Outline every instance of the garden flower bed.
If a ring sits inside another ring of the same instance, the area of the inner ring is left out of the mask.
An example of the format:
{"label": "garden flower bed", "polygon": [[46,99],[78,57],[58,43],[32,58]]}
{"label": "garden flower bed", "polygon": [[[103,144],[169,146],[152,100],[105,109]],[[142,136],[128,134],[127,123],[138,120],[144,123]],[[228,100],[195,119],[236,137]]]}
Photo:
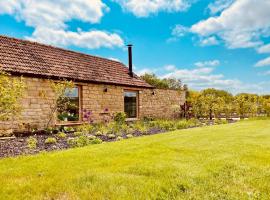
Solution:
{"label": "garden flower bed", "polygon": [[0,157],[8,157],[29,154],[34,154],[46,151],[52,151],[98,144],[104,142],[109,142],[132,138],[132,137],[136,137],[161,133],[169,131],[177,130],[196,127],[210,125],[227,123],[227,121],[218,120],[216,121],[180,120],[158,120],[150,121],[140,121],[128,124],[119,121],[103,124],[85,124],[76,128],[64,127],[57,129],[51,129],[44,131],[25,132],[20,134],[16,133],[14,137],[0,138]]}

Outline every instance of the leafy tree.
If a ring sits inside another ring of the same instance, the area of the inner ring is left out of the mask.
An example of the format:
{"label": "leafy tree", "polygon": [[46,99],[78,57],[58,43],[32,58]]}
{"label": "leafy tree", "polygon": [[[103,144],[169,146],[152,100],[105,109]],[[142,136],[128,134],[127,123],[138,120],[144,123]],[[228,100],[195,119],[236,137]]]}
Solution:
{"label": "leafy tree", "polygon": [[241,93],[237,95],[236,95],[234,99],[234,103],[236,112],[237,112],[241,119],[242,119],[245,117],[254,116],[257,114],[259,102],[258,101],[258,95],[251,94],[245,93]]}
{"label": "leafy tree", "polygon": [[[46,96],[46,94],[43,90],[41,93],[42,97],[47,100],[47,104],[49,105],[49,109],[50,109],[48,121],[46,124],[46,128],[48,128],[50,125],[54,117],[57,110],[60,109],[60,110],[69,105],[69,102],[67,98],[66,100],[66,94],[69,92],[71,92],[71,90],[74,86],[74,82],[65,80],[61,81],[55,81],[49,80],[50,87],[52,90],[54,94],[53,100]],[[63,103],[65,104],[61,104],[61,102]]]}
{"label": "leafy tree", "polygon": [[158,78],[155,74],[149,74],[147,73],[143,75],[142,74],[141,78],[148,83],[153,86],[160,89],[182,89],[182,84],[181,80],[173,78],[166,78],[162,79]]}
{"label": "leafy tree", "polygon": [[19,101],[22,97],[24,93],[26,87],[22,77],[18,78],[13,78],[7,73],[0,71],[0,121],[5,121],[10,119],[14,116],[19,114],[22,108],[20,103]]}

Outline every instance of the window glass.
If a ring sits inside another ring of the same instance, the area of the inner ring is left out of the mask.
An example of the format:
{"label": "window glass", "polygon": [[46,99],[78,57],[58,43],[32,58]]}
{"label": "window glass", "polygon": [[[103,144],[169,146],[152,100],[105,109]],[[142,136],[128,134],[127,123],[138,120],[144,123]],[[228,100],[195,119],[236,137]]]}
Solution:
{"label": "window glass", "polygon": [[58,99],[57,104],[58,102],[58,109],[57,107],[58,113],[58,119],[61,121],[79,121],[79,105],[80,107],[79,98],[79,88],[77,87],[74,88],[66,90],[65,95],[63,98]]}
{"label": "window glass", "polygon": [[124,110],[126,114],[127,118],[136,118],[137,116],[137,92],[125,92],[124,95]]}

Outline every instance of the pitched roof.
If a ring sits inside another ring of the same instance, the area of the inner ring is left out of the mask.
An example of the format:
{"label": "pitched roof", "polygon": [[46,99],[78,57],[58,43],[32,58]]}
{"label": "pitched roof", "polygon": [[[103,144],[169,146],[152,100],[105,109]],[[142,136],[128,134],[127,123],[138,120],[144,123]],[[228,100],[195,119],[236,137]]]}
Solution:
{"label": "pitched roof", "polygon": [[64,78],[79,81],[101,83],[120,85],[140,87],[153,87],[142,80],[136,75],[130,77],[128,68],[123,64],[119,62],[99,57],[84,54],[47,45],[8,37],[0,35],[0,68],[7,72],[15,74],[21,74],[25,76],[31,76],[57,78]]}

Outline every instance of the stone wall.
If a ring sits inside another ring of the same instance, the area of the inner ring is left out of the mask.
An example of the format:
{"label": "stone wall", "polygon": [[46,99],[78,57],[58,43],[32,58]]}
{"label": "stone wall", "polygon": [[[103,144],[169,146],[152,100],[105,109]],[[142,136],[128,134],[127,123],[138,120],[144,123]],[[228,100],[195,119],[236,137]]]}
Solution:
{"label": "stone wall", "polygon": [[150,90],[144,89],[140,94],[140,117],[144,117],[163,118],[173,118],[179,116],[180,105],[184,104],[185,100],[185,92],[183,91],[172,90],[158,89]]}
{"label": "stone wall", "polygon": [[[126,87],[109,85],[78,83],[81,92],[81,120],[85,121],[84,112],[88,112],[91,111],[91,119],[95,121],[110,120],[115,112],[124,112],[124,90],[139,90],[139,118],[147,117],[164,118],[171,118],[175,116],[175,109],[179,108],[180,104],[184,103],[185,99],[185,92],[181,91],[154,89],[130,88]],[[41,129],[45,127],[48,121],[50,113],[49,105],[53,100],[54,94],[51,88],[48,80],[35,78],[24,78],[27,88],[24,96],[21,101],[23,109],[19,118],[17,117],[12,121],[4,122],[0,122],[0,132],[2,132],[12,128],[15,130],[31,129],[36,128]],[[51,124],[56,124],[56,117],[55,117]],[[45,99],[43,94],[47,97]]]}
{"label": "stone wall", "polygon": [[[48,80],[35,78],[24,78],[25,83],[26,87],[25,93],[21,101],[22,109],[21,113],[17,116],[14,117],[12,121],[0,122],[0,134],[12,128],[15,130],[26,130],[31,129],[44,128],[49,118],[50,112],[49,105],[53,100],[54,94],[49,84]],[[47,97],[45,99],[43,94]]]}

